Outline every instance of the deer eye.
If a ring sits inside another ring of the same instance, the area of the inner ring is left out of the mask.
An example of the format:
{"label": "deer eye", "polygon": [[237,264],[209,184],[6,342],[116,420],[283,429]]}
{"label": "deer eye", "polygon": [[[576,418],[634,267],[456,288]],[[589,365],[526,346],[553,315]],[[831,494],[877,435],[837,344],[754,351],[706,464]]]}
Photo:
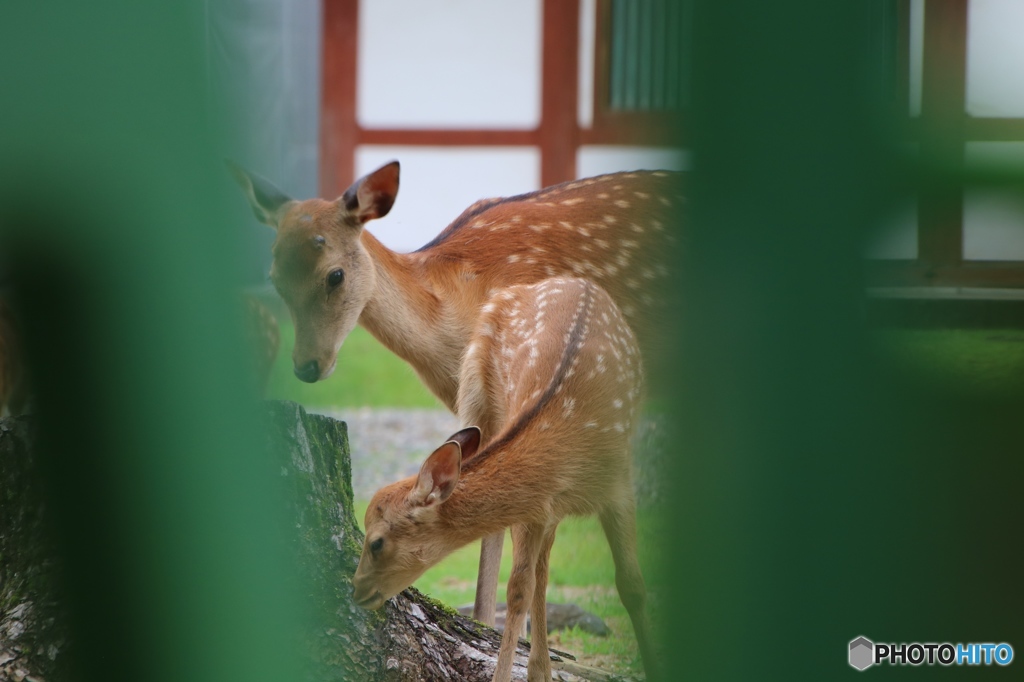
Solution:
{"label": "deer eye", "polygon": [[332,288],[338,286],[344,279],[344,271],[341,269],[336,269],[329,273],[327,277],[327,282],[328,286]]}
{"label": "deer eye", "polygon": [[384,541],[383,536],[375,540],[371,543],[370,548],[371,553],[376,554],[383,548]]}

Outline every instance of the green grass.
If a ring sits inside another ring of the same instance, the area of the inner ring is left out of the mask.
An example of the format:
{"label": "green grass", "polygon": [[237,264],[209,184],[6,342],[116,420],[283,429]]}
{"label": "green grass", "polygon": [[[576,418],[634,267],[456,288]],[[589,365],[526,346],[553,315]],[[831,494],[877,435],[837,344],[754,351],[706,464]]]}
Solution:
{"label": "green grass", "polygon": [[301,382],[294,376],[291,355],[294,344],[294,327],[286,320],[279,320],[281,335],[281,347],[269,377],[267,391],[267,398],[292,400],[307,406],[320,407],[443,407],[437,399],[425,388],[412,368],[386,348],[361,327],[356,327],[346,340],[339,353],[336,369],[328,379],[312,384]]}
{"label": "green grass", "polygon": [[[614,567],[609,547],[597,517],[566,518],[559,526],[551,557],[547,597],[549,601],[574,603],[604,619],[612,632],[609,636],[601,637],[577,629],[552,633],[549,638],[551,646],[572,653],[584,664],[624,673],[642,673],[642,667],[635,638],[628,615],[615,590]],[[415,587],[430,596],[455,607],[473,603],[480,542],[475,542],[457,551],[429,570],[415,583]],[[658,549],[661,545],[657,536],[664,519],[653,509],[640,509],[638,515],[638,544],[639,558],[651,598],[649,612],[657,624],[656,595],[664,590],[665,578]],[[505,601],[505,588],[510,574],[512,557],[511,542],[507,532],[499,577],[498,601]],[[358,517],[361,523],[367,502],[356,504]]]}
{"label": "green grass", "polygon": [[[631,624],[614,588],[614,568],[607,543],[596,518],[569,519],[560,524],[552,555],[548,600],[573,603],[602,617],[613,631],[611,636],[602,638],[578,631],[554,633],[549,637],[552,646],[575,654],[583,663],[624,673],[640,672],[641,668]],[[878,361],[891,368],[950,390],[988,393],[1024,389],[1024,331],[970,330],[886,330],[872,332],[869,338]],[[290,356],[293,334],[290,325],[282,324],[282,349],[269,384],[270,395],[317,406],[382,406],[435,407],[440,405],[423,387],[412,370],[359,327],[342,347],[337,370],[329,380],[312,385],[300,383],[292,374]],[[480,547],[475,543],[456,552],[422,576],[415,587],[454,607],[472,602]],[[664,592],[669,576],[661,574],[659,531],[665,521],[649,508],[638,513],[638,544],[640,559],[650,594],[650,614],[657,628],[659,616],[657,595]],[[511,564],[511,544],[507,538],[499,582],[499,599],[503,601]],[[366,502],[357,505],[361,523]],[[655,402],[666,398],[655,394]]]}
{"label": "green grass", "polygon": [[892,369],[905,373],[923,383],[934,385],[937,389],[982,395],[1024,390],[1024,330],[881,330],[872,334],[876,352]]}

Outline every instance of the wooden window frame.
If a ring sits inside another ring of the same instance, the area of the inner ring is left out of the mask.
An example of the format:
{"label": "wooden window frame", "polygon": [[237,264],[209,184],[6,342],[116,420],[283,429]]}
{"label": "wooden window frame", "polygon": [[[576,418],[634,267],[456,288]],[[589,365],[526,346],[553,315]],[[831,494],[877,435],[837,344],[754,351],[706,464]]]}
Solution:
{"label": "wooden window frame", "polygon": [[[359,0],[323,0],[323,55],[320,130],[320,194],[327,197],[340,195],[353,181],[355,152],[359,145],[463,146],[532,146],[540,151],[540,183],[542,187],[573,179],[576,175],[576,157],[580,146],[593,144],[618,145],[665,146],[678,144],[678,123],[665,116],[656,121],[646,116],[607,114],[595,105],[595,127],[581,128],[577,120],[578,98],[580,0],[543,0],[541,99],[541,120],[535,129],[401,129],[365,128],[359,125],[356,116]],[[609,0],[597,0],[599,30],[608,30],[607,16],[601,21],[601,12],[608,13],[610,6]],[[598,34],[597,61],[607,58],[607,50]]]}
{"label": "wooden window frame", "polygon": [[610,82],[612,30],[612,0],[596,0],[596,11],[593,113],[592,127],[581,130],[582,144],[608,144],[650,146],[682,146],[685,142],[684,138],[683,111],[630,111],[611,109]]}
{"label": "wooden window frame", "polygon": [[909,50],[910,0],[900,0],[901,23],[897,50],[900,72],[901,95],[899,101],[905,116],[906,138],[919,143],[924,176],[918,199],[917,259],[870,259],[867,264],[868,284],[872,286],[936,286],[989,288],[998,287],[1024,287],[1024,261],[966,260],[963,255],[964,223],[964,158],[967,143],[981,141],[1024,142],[1024,118],[992,118],[970,116],[966,108],[967,23],[969,0],[929,0],[925,10],[921,114],[917,117],[909,116]]}

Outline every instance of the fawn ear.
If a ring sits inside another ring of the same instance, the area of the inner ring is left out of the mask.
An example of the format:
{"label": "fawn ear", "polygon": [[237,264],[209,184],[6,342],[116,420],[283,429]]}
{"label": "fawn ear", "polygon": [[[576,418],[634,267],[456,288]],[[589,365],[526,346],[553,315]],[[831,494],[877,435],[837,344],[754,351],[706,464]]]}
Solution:
{"label": "fawn ear", "polygon": [[356,216],[359,226],[370,220],[386,216],[394,204],[397,195],[399,184],[400,165],[398,161],[392,161],[355,182],[342,196],[338,201],[348,212]]}
{"label": "fawn ear", "polygon": [[422,466],[413,489],[410,493],[409,500],[413,505],[428,507],[443,502],[451,495],[455,488],[459,478],[462,457],[460,445],[454,441],[447,441],[430,455]]}
{"label": "fawn ear", "polygon": [[471,426],[461,430],[449,437],[448,441],[452,441],[458,443],[460,447],[462,456],[462,461],[466,461],[474,456],[479,448],[481,440],[481,431],[479,427],[475,426]]}
{"label": "fawn ear", "polygon": [[280,215],[280,209],[292,199],[266,179],[256,174],[246,171],[230,160],[225,160],[232,175],[242,188],[248,199],[255,216],[260,221],[277,230]]}

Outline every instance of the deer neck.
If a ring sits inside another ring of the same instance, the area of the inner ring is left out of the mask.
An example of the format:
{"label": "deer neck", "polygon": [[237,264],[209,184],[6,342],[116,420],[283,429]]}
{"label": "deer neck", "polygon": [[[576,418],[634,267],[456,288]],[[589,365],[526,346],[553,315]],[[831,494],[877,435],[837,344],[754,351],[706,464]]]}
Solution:
{"label": "deer neck", "polygon": [[441,523],[445,530],[444,535],[452,539],[452,550],[526,520],[545,509],[544,494],[544,482],[533,478],[525,467],[515,465],[515,452],[512,460],[508,460],[502,453],[493,452],[487,463],[464,473],[455,492],[439,509]]}
{"label": "deer neck", "polygon": [[468,331],[458,321],[458,316],[449,302],[435,292],[436,278],[428,260],[417,254],[401,254],[390,250],[364,229],[360,240],[373,261],[375,276],[374,291],[362,312],[359,321],[381,343],[412,366],[432,391],[450,408],[454,408],[457,392],[458,366],[468,338]]}

